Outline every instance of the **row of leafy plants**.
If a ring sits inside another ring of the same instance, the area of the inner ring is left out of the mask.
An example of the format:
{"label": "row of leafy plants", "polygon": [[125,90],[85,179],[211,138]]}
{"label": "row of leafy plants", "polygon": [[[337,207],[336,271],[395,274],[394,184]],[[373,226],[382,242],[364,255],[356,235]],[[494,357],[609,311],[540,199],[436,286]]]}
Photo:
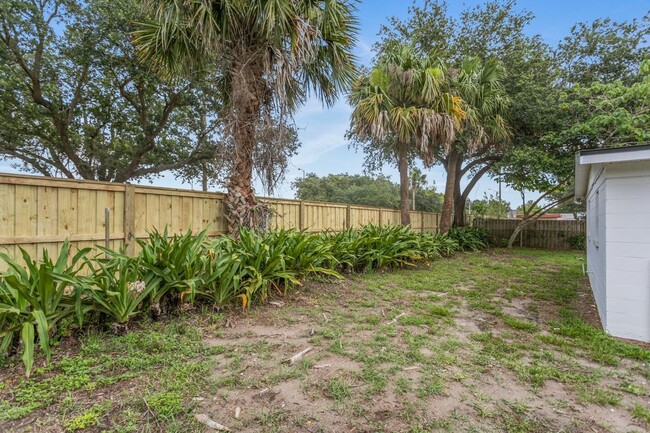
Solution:
{"label": "row of leafy plants", "polygon": [[292,230],[277,230],[266,233],[244,230],[240,231],[238,240],[226,236],[216,239],[206,239],[206,232],[169,236],[167,232],[151,232],[146,240],[139,240],[140,252],[133,258],[121,251],[84,249],[71,256],[70,243],[65,242],[58,257],[53,260],[45,250],[41,260],[35,260],[21,249],[25,265],[0,252],[0,256],[9,269],[0,275],[0,357],[7,357],[22,349],[22,358],[27,376],[33,367],[35,346],[40,347],[48,363],[51,355],[51,339],[70,323],[80,329],[85,326],[110,326],[123,332],[134,318],[148,314],[157,317],[183,305],[201,303],[220,308],[239,302],[244,310],[252,304],[265,301],[272,292],[282,296],[311,275],[341,279],[345,273],[404,267],[450,255],[459,250],[475,250],[487,247],[484,233],[477,229],[458,228],[445,235],[416,232],[407,227],[369,225],[360,229],[316,234]]}

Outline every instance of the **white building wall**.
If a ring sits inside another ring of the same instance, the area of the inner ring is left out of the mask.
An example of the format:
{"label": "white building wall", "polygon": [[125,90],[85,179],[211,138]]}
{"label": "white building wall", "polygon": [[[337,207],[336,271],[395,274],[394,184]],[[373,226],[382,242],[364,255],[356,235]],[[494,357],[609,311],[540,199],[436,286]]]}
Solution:
{"label": "white building wall", "polygon": [[587,261],[588,275],[602,324],[606,327],[607,320],[606,267],[606,216],[606,177],[607,171],[605,165],[595,165],[591,167],[588,192],[586,200]]}
{"label": "white building wall", "polygon": [[620,337],[646,341],[650,341],[650,161],[639,161],[635,162],[611,163],[607,165],[606,178],[606,255],[606,318],[603,322],[607,332]]}

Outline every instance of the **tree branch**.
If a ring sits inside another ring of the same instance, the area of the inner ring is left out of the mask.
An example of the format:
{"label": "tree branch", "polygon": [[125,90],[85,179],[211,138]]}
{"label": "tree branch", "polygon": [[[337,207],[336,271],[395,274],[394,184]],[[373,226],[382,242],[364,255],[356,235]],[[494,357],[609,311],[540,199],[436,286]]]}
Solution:
{"label": "tree branch", "polygon": [[502,158],[498,156],[484,156],[486,157],[479,158],[468,163],[465,167],[461,169],[461,176],[463,176],[473,168],[478,165],[485,163],[491,163],[489,165],[490,169],[493,163],[498,161]]}
{"label": "tree branch", "polygon": [[466,187],[461,195],[462,199],[466,200],[467,198],[482,176],[484,176],[492,167],[491,165],[487,165],[479,170],[472,178]]}

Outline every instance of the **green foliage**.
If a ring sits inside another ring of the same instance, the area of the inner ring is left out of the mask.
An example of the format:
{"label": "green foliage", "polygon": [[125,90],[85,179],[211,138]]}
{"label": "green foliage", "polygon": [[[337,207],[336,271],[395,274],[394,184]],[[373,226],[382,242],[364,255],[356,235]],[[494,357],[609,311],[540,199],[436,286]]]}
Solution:
{"label": "green foliage", "polygon": [[157,76],[148,65],[139,62],[132,41],[133,20],[144,18],[140,2],[132,0],[44,1],[37,5],[27,0],[3,1],[0,7],[0,87],[0,158],[11,158],[19,169],[53,176],[60,174],[88,179],[124,182],[130,179],[145,178],[168,169],[176,169],[213,157],[218,142],[220,121],[213,115],[208,117],[203,140],[196,140],[194,132],[199,129],[200,111],[207,107],[214,112],[222,102],[217,92],[207,90],[198,80],[169,83]]}
{"label": "green foliage", "polygon": [[[297,2],[292,0],[231,2],[217,5],[211,2],[189,1],[182,7],[171,7],[167,0],[145,1],[143,10],[149,15],[140,20],[132,34],[139,58],[173,82],[204,74],[204,70],[217,66],[217,71],[212,83],[223,98],[223,117],[236,126],[230,136],[234,150],[222,153],[233,157],[227,184],[229,194],[225,204],[229,235],[236,235],[239,226],[251,226],[245,217],[255,204],[252,183],[253,166],[277,166],[278,154],[287,147],[286,133],[270,137],[264,135],[264,125],[276,123],[280,119],[290,119],[297,108],[311,95],[331,106],[342,91],[349,87],[354,80],[357,68],[353,51],[357,30],[356,5],[346,0],[332,0],[325,2]],[[282,174],[265,168],[261,177],[267,189],[271,189]],[[271,151],[257,154],[254,149],[267,143]]]}
{"label": "green foliage", "polygon": [[574,235],[568,238],[569,245],[570,245],[572,249],[581,250],[585,250],[586,246],[586,235],[584,233],[580,234]]}
{"label": "green foliage", "polygon": [[541,210],[541,206],[537,203],[536,203],[532,200],[528,200],[525,205],[525,207],[523,204],[518,206],[516,210],[517,214],[529,214],[533,213],[533,214]]}
{"label": "green foliage", "polygon": [[332,251],[342,269],[347,271],[364,272],[377,269],[402,267],[415,265],[418,261],[429,261],[444,255],[448,255],[460,249],[456,242],[444,235],[417,232],[405,226],[380,226],[368,225],[358,230],[349,230],[342,232],[323,235],[331,245]]}
{"label": "green foliage", "polygon": [[640,404],[636,404],[632,410],[632,413],[633,417],[643,422],[647,425],[650,425],[650,408],[647,407]]}
{"label": "green foliage", "polygon": [[154,291],[158,289],[161,278],[152,272],[143,273],[138,258],[131,258],[121,253],[115,252],[109,252],[110,258],[106,260],[99,259],[94,262],[88,261],[88,267],[92,270],[92,274],[88,280],[93,287],[87,292],[95,305],[96,310],[104,313],[115,320],[119,324],[125,324],[140,312],[140,306],[149,296]]}
{"label": "green foliage", "polygon": [[575,312],[564,310],[561,313],[561,321],[553,327],[553,333],[569,338],[575,345],[589,351],[592,358],[596,361],[611,365],[617,365],[621,357],[625,357],[646,362],[650,362],[650,352],[637,345],[625,342],[612,337],[591,326],[580,319]]}
{"label": "green foliage", "polygon": [[402,211],[401,222],[407,225],[410,221],[408,199],[410,184],[408,169],[409,162],[415,158],[421,158],[425,166],[430,166],[442,150],[448,150],[454,140],[456,131],[467,115],[462,99],[450,91],[450,77],[443,63],[436,56],[419,52],[410,43],[402,42],[391,45],[381,52],[371,71],[367,71],[355,81],[348,99],[353,108],[349,133],[356,147],[361,147],[366,154],[366,164],[371,168],[377,168],[387,161],[396,162],[400,177],[400,202]]}
{"label": "green foliage", "polygon": [[155,416],[166,418],[175,416],[184,411],[186,408],[183,403],[183,395],[179,392],[161,392],[163,393],[158,393],[145,398],[145,400],[150,409],[157,415]]}
{"label": "green foliage", "polygon": [[594,82],[586,84],[577,84],[561,92],[559,99],[559,114],[564,126],[556,131],[549,131],[544,139],[549,142],[571,146],[571,148],[590,148],[608,146],[615,146],[628,143],[641,143],[650,141],[650,116],[647,109],[650,102],[650,72],[645,65],[650,65],[650,60],[646,60],[633,75],[635,81],[629,85],[619,79],[611,82]]}
{"label": "green foliage", "polygon": [[[321,178],[310,172],[303,178],[298,178],[291,184],[296,190],[296,198],[304,200],[320,201],[392,208],[397,209],[400,203],[400,192],[399,185],[391,181],[388,177],[381,175],[374,177],[365,175],[331,174]],[[419,182],[415,187],[416,211],[440,211],[443,198],[441,193],[436,192],[435,187],[427,187]],[[411,194],[413,194],[413,179],[411,179]],[[421,182],[424,175],[420,174],[419,178]],[[410,174],[417,173],[414,168]]]}
{"label": "green foliage", "polygon": [[[138,242],[142,251],[135,257],[128,257],[124,253],[102,249],[106,257],[88,258],[88,250],[82,250],[68,262],[69,244],[65,242],[58,260],[54,263],[45,251],[41,263],[32,259],[23,251],[27,271],[5,254],[0,256],[11,268],[0,278],[0,321],[3,353],[7,353],[16,333],[22,337],[24,350],[23,358],[28,375],[34,363],[34,344],[36,337],[48,360],[50,355],[49,337],[56,323],[75,314],[80,326],[85,314],[92,310],[115,322],[117,329],[125,330],[128,323],[143,313],[145,306],[150,304],[153,315],[159,315],[161,301],[167,297],[183,302],[207,302],[220,309],[238,299],[244,309],[267,300],[272,293],[281,296],[311,275],[341,278],[340,272],[363,272],[412,266],[463,250],[484,248],[487,244],[480,241],[481,232],[476,229],[459,229],[451,236],[417,232],[406,226],[381,226],[367,225],[358,230],[348,230],[338,233],[311,233],[293,230],[275,230],[265,233],[241,229],[238,240],[225,236],[209,242],[204,231],[196,235],[189,231],[181,235],[169,236],[167,230],[151,232],[148,238]],[[89,271],[87,276],[76,275],[82,267]]]}
{"label": "green foliage", "polygon": [[392,208],[399,208],[399,186],[391,181],[388,177],[382,176],[373,177],[364,175],[332,174],[321,178],[310,172],[303,178],[298,178],[293,182],[293,186],[296,190],[296,198],[303,200],[307,200],[354,204]]}
{"label": "green foliage", "polygon": [[204,273],[207,268],[210,258],[206,253],[205,243],[206,231],[195,234],[189,231],[181,235],[169,236],[166,227],[162,234],[155,230],[149,233],[148,239],[138,241],[141,250],[137,258],[137,264],[141,269],[141,273],[151,274],[149,280],[154,274],[159,280],[159,286],[155,285],[149,299],[153,309],[158,309],[161,299],[169,294],[182,298],[188,295],[192,296],[203,283]]}
{"label": "green foliage", "polygon": [[636,80],[635,73],[642,63],[650,54],[650,49],[647,43],[648,27],[650,23],[650,12],[647,12],[644,16],[621,22],[614,21],[610,18],[597,19],[590,23],[579,23],[573,26],[570,34],[561,41],[556,52],[557,59],[562,67],[562,78],[564,82],[574,84],[590,84],[594,82],[612,82],[620,80],[628,84]]}
{"label": "green foliage", "polygon": [[95,405],[90,409],[66,423],[66,431],[73,431],[82,430],[93,426],[98,424],[99,419],[103,416],[106,411],[106,408],[100,405]]}
{"label": "green foliage", "polygon": [[480,217],[499,218],[506,218],[511,206],[509,202],[490,196],[485,195],[484,199],[480,200],[475,200],[471,202],[471,213]]}
{"label": "green foliage", "polygon": [[472,227],[452,227],[447,233],[450,239],[452,239],[457,242],[461,250],[468,250],[475,251],[487,248],[489,244],[490,236],[488,231],[484,228]]}
{"label": "green foliage", "polygon": [[15,334],[20,331],[24,350],[23,359],[27,376],[31,373],[34,359],[34,341],[37,334],[40,348],[45,353],[48,363],[50,358],[50,335],[54,330],[58,322],[75,314],[81,326],[84,313],[89,307],[81,300],[84,288],[76,276],[79,270],[77,265],[88,253],[89,249],[83,249],[70,259],[69,254],[69,243],[65,241],[58,258],[53,262],[47,251],[43,251],[43,259],[38,262],[30,257],[26,251],[21,249],[26,268],[5,254],[0,252],[0,258],[9,266],[9,270],[0,276],[0,355],[5,355],[12,344]]}

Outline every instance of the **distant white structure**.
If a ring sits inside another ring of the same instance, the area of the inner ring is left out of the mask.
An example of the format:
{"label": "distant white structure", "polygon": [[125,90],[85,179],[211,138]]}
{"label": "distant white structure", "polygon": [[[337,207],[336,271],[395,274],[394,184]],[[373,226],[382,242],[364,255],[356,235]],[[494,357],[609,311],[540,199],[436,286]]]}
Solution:
{"label": "distant white structure", "polygon": [[649,342],[650,338],[650,145],[581,151],[576,156],[575,179],[575,200],[585,200],[587,211],[587,261],[589,278],[603,326],[607,332],[615,336]]}

